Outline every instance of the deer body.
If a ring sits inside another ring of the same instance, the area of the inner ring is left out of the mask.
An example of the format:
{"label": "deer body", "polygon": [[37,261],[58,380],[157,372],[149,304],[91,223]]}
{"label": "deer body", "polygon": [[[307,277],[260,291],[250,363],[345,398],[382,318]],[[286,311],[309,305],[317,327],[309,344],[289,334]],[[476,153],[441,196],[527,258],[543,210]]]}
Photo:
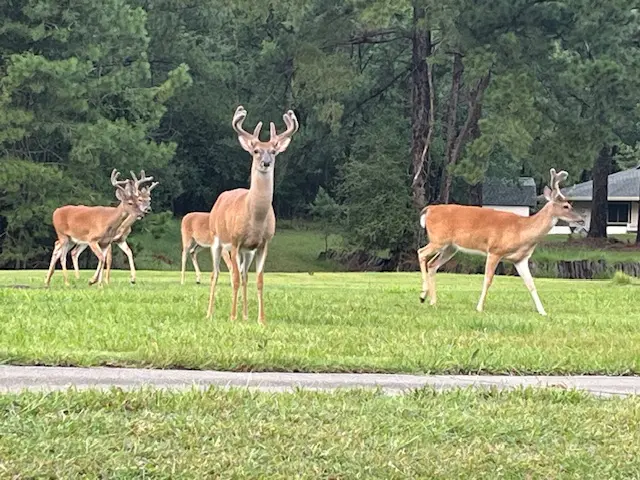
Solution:
{"label": "deer body", "polygon": [[274,123],[270,124],[271,136],[269,142],[260,142],[259,137],[262,122],[258,123],[252,136],[241,127],[247,112],[239,105],[233,118],[232,125],[237,134],[241,146],[252,155],[251,181],[249,189],[237,189],[224,192],[217,199],[209,215],[209,228],[213,238],[212,250],[213,267],[207,316],[212,317],[214,309],[216,285],[219,273],[220,259],[223,251],[230,251],[232,286],[233,292],[230,319],[235,320],[237,313],[237,301],[240,282],[243,288],[243,317],[246,321],[248,316],[247,295],[248,270],[255,256],[256,262],[258,301],[258,321],[264,325],[265,321],[263,298],[263,273],[269,241],[274,237],[276,224],[274,211],[272,206],[274,186],[274,172],[275,156],[286,150],[293,134],[298,130],[298,120],[290,109],[283,117],[287,127],[286,132],[277,135]]}
{"label": "deer body", "polygon": [[538,312],[542,315],[547,315],[538,296],[529,268],[528,261],[540,240],[547,234],[560,218],[574,223],[583,221],[582,217],[573,211],[570,204],[566,202],[559,189],[559,183],[567,177],[566,172],[557,173],[551,168],[551,178],[552,190],[545,186],[545,198],[549,201],[538,213],[526,218],[509,212],[503,212],[479,207],[456,205],[440,205],[428,206],[421,212],[420,221],[422,227],[426,229],[429,241],[428,245],[418,250],[418,254],[423,284],[420,298],[422,302],[430,295],[432,305],[436,305],[435,275],[438,269],[454,256],[459,251],[486,255],[485,275],[482,292],[477,307],[477,311],[483,311],[485,299],[493,278],[496,267],[502,259],[513,262],[519,275],[529,290]]}
{"label": "deer body", "polygon": [[[209,227],[209,220],[210,212],[191,212],[184,216],[181,223],[182,251],[181,285],[185,283],[185,274],[186,270],[187,254],[190,255],[196,274],[196,283],[200,284],[201,278],[201,272],[197,260],[198,253],[204,248],[210,248],[213,243],[213,236]],[[232,268],[228,251],[224,250],[222,256],[229,271],[232,272]]]}
{"label": "deer body", "polygon": [[66,266],[66,255],[73,244],[89,246],[98,259],[98,267],[89,283],[93,285],[97,281],[102,284],[104,266],[110,244],[117,235],[125,221],[131,216],[137,217],[143,215],[149,207],[148,202],[138,189],[139,185],[142,181],[151,181],[152,177],[144,178],[134,184],[128,180],[124,181],[117,181],[118,172],[114,169],[111,176],[111,182],[116,188],[116,195],[121,203],[116,207],[88,206],[80,205],[76,206],[72,205],[63,206],[55,210],[52,216],[52,222],[58,238],[55,244],[48,272],[45,278],[45,285],[48,286],[55,269],[55,263],[60,260],[64,277],[65,285],[69,285]]}

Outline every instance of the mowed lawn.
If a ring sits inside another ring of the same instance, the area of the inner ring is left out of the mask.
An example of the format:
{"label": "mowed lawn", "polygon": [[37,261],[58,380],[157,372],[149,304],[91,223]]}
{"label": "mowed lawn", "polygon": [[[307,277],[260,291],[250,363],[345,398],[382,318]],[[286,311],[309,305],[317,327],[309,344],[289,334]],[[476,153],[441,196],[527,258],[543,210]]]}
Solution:
{"label": "mowed lawn", "polygon": [[640,398],[602,399],[571,391],[549,390],[520,390],[511,392],[462,390],[439,393],[427,388],[400,397],[368,391],[340,391],[334,394],[303,391],[276,394],[236,390],[213,390],[176,393],[154,390],[135,391],[34,393],[0,396],[0,469],[3,478],[332,478],[487,478],[636,478],[640,469]]}
{"label": "mowed lawn", "polygon": [[[229,274],[221,276],[214,320],[205,319],[208,296],[208,274],[204,284],[196,285],[191,271],[186,286],[179,285],[179,272],[138,271],[138,284],[128,285],[128,271],[115,271],[111,286],[99,288],[86,285],[91,272],[82,271],[82,279],[65,289],[60,271],[55,273],[50,290],[42,288],[44,271],[0,271],[0,362],[18,364],[107,365],[267,371],[292,371],[555,374],[577,373],[640,374],[640,330],[639,285],[617,285],[609,281],[584,281],[537,279],[538,292],[550,316],[539,316],[523,283],[518,277],[496,277],[488,297],[485,314],[475,312],[483,276],[438,275],[439,305],[435,308],[419,303],[420,273],[266,273],[265,287],[267,329],[258,326],[256,319],[255,275],[250,273],[250,321],[229,321],[230,299]],[[32,288],[6,288],[17,284]]]}

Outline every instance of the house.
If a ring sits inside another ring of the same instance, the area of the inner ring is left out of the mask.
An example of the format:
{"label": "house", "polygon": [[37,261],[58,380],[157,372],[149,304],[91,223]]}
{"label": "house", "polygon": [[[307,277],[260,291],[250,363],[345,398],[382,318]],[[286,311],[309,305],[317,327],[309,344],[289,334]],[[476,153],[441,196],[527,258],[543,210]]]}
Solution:
{"label": "house", "polygon": [[[640,197],[640,166],[615,173],[608,176],[608,219],[607,234],[615,234],[633,233],[637,231]],[[585,227],[588,231],[590,222],[592,193],[592,181],[587,181],[561,190],[563,194],[573,205],[574,209],[583,215],[586,220]],[[558,225],[552,229],[551,234],[570,233],[569,227]]]}
{"label": "house", "polygon": [[488,208],[515,213],[522,216],[529,216],[531,211],[536,205],[536,186],[533,178],[529,177],[519,177],[518,179],[486,178],[482,187],[482,208]]}

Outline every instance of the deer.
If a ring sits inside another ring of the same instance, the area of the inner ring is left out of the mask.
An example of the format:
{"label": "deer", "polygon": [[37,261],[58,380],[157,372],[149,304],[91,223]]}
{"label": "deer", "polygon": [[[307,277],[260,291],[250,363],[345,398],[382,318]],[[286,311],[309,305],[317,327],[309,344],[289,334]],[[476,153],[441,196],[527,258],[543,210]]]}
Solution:
{"label": "deer", "polygon": [[237,305],[239,285],[242,280],[243,296],[243,320],[248,320],[247,293],[248,270],[255,257],[256,267],[258,302],[258,321],[262,326],[266,326],[263,296],[264,269],[269,243],[275,234],[276,220],[273,205],[275,157],[287,149],[292,137],[299,128],[299,123],[293,111],[289,110],[282,116],[287,128],[283,133],[278,134],[274,123],[270,121],[270,139],[266,142],[260,141],[259,136],[262,126],[262,121],[257,124],[252,134],[243,129],[243,123],[248,113],[243,106],[238,106],[232,120],[232,126],[237,135],[240,146],[252,156],[250,184],[249,189],[241,188],[224,192],[218,197],[211,210],[209,217],[209,228],[213,238],[211,249],[213,262],[207,318],[212,318],[214,311],[216,284],[219,276],[221,254],[223,250],[230,251],[231,262],[232,302],[230,320],[235,321],[237,314]]}
{"label": "deer", "polygon": [[435,276],[437,271],[459,251],[484,255],[486,259],[482,291],[476,308],[479,313],[483,311],[488,290],[492,283],[496,267],[501,260],[512,262],[530,293],[538,313],[543,316],[547,315],[538,295],[529,267],[528,262],[537,245],[559,220],[584,224],[584,218],[573,210],[572,206],[561,193],[560,184],[569,176],[566,171],[557,172],[553,167],[550,171],[551,183],[543,188],[543,196],[547,203],[534,215],[526,217],[509,212],[503,212],[480,207],[450,204],[446,205],[429,205],[420,212],[420,226],[426,229],[428,244],[418,250],[418,257],[422,279],[422,290],[419,301],[424,302],[429,294],[431,306],[436,304],[436,293]]}
{"label": "deer", "polygon": [[[151,211],[151,192],[160,182],[154,182],[148,187],[142,187],[139,191],[138,197],[143,204],[148,205],[143,214],[136,216],[130,215],[122,224],[112,242],[116,244],[126,255],[129,263],[130,271],[130,283],[133,285],[136,281],[136,271],[132,252],[126,241],[132,230],[132,226],[136,221],[141,219]],[[80,279],[79,257],[88,246],[85,242],[84,244],[76,244],[70,252],[76,279]],[[110,280],[110,274],[112,262],[112,248],[110,243],[107,251],[105,265],[104,283],[108,284]],[[139,181],[134,172],[130,171],[134,183],[139,185]],[[146,175],[142,169],[139,176],[143,179]],[[106,208],[117,208],[115,207],[103,207]]]}
{"label": "deer", "polygon": [[55,268],[56,261],[60,260],[63,272],[65,285],[69,286],[66,264],[66,255],[73,244],[87,244],[91,249],[98,259],[98,266],[94,275],[89,281],[90,286],[97,282],[101,287],[103,280],[103,271],[108,248],[123,224],[131,216],[137,217],[143,215],[149,208],[148,201],[140,194],[139,187],[142,183],[151,181],[154,177],[144,177],[134,182],[127,180],[118,180],[119,172],[114,168],[111,174],[111,183],[116,189],[116,197],[121,203],[116,207],[73,205],[67,205],[56,209],[52,216],[52,222],[58,238],[54,247],[49,268],[44,283],[48,287]]}
{"label": "deer", "polygon": [[[184,216],[181,223],[182,251],[181,278],[181,284],[185,285],[185,274],[186,270],[187,254],[190,255],[196,274],[196,283],[201,284],[201,272],[198,265],[197,256],[200,251],[205,248],[210,248],[213,243],[213,237],[209,229],[209,220],[210,212],[191,212]],[[223,250],[222,257],[227,267],[229,272],[233,272],[230,258],[228,251]]]}

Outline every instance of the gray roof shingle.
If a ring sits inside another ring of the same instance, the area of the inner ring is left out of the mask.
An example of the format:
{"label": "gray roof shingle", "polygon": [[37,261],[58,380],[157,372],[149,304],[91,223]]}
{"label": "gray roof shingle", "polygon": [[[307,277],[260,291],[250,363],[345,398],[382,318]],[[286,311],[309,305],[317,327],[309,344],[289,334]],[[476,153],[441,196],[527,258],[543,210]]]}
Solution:
{"label": "gray roof shingle", "polygon": [[483,205],[525,206],[536,207],[536,186],[532,177],[520,177],[516,181],[515,179],[497,178],[486,178],[483,184]]}
{"label": "gray roof shingle", "polygon": [[[608,200],[624,199],[634,199],[638,200],[640,197],[640,166],[615,173],[608,176]],[[587,181],[561,190],[564,196],[569,200],[581,199],[586,200],[591,200],[592,196],[592,181]]]}

